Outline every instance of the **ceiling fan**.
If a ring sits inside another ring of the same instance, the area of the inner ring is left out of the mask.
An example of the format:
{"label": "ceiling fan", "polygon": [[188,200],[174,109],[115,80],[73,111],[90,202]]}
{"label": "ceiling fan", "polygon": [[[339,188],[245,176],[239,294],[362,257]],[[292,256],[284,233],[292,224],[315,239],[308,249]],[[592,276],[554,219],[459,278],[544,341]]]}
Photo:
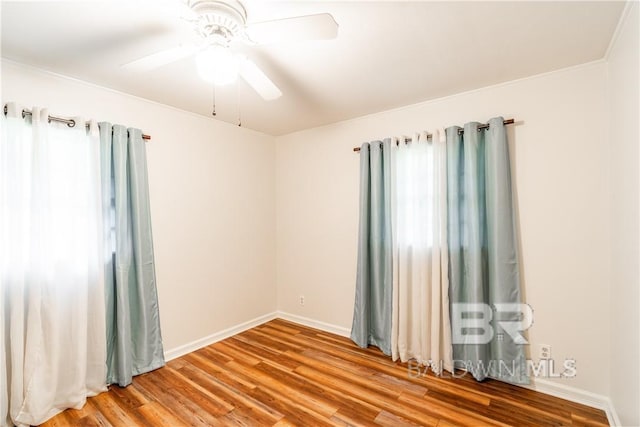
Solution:
{"label": "ceiling fan", "polygon": [[256,23],[247,24],[247,11],[239,0],[177,0],[182,5],[185,13],[184,19],[192,25],[198,40],[192,43],[175,46],[138,59],[123,65],[123,69],[140,72],[148,71],[190,56],[195,55],[198,72],[201,78],[216,85],[222,85],[234,82],[239,74],[264,100],[273,100],[283,95],[279,89],[253,61],[237,52],[238,44],[254,45],[307,40],[329,40],[337,37],[338,25],[332,15],[326,13],[294,17]]}

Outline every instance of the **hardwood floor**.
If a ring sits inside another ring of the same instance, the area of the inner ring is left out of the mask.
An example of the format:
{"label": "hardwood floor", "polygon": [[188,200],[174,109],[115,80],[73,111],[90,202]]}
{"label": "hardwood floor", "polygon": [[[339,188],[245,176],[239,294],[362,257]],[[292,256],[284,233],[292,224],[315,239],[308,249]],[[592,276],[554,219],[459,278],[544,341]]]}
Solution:
{"label": "hardwood floor", "polygon": [[348,339],[277,319],[167,363],[166,367],[134,378],[133,384],[126,388],[110,387],[110,391],[89,399],[82,410],[68,410],[49,420],[44,426],[215,426],[219,425],[276,426],[374,425],[381,426],[533,426],[569,425],[592,426],[608,425],[606,417],[602,411],[496,381],[477,382],[469,377],[452,379],[438,378],[430,374],[416,378],[409,377],[407,365],[393,362],[376,349],[361,350]]}

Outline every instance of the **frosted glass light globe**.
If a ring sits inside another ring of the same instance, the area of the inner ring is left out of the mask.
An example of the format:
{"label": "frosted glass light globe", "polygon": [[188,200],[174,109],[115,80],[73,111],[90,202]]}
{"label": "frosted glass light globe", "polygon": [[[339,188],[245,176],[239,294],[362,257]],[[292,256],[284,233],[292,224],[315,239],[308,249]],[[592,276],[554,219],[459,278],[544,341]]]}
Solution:
{"label": "frosted glass light globe", "polygon": [[207,48],[196,56],[196,64],[198,72],[201,78],[207,82],[217,85],[227,85],[235,82],[238,74],[238,59],[233,55],[229,49],[222,46],[215,45]]}

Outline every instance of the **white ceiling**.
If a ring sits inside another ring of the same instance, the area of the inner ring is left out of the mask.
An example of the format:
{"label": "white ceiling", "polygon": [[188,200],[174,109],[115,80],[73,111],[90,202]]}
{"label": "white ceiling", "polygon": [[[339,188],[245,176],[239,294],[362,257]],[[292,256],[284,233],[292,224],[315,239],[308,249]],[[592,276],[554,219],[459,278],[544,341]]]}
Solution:
{"label": "white ceiling", "polygon": [[[245,5],[251,22],[324,12],[330,12],[340,25],[337,40],[245,48],[246,52],[282,90],[284,96],[274,101],[264,101],[245,83],[217,90],[218,119],[237,123],[239,97],[243,126],[274,135],[279,135],[549,71],[603,58],[625,3],[616,1],[512,2],[300,1],[246,0]],[[210,117],[212,88],[197,77],[193,58],[188,58],[144,74],[136,74],[119,69],[121,64],[192,39],[191,32],[168,5],[177,0],[157,0],[93,1],[2,2],[2,57],[87,81]]]}

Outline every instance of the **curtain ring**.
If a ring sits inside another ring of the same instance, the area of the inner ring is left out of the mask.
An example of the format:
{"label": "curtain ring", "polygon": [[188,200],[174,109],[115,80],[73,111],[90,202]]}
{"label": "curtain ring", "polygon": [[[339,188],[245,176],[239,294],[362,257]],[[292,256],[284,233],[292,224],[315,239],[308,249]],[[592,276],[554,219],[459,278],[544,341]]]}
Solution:
{"label": "curtain ring", "polygon": [[22,111],[22,115],[21,113],[23,120],[26,116],[26,110],[23,109]]}
{"label": "curtain ring", "polygon": [[67,126],[71,128],[76,126],[74,125],[76,124],[75,120],[71,119],[68,123],[67,121]]}

